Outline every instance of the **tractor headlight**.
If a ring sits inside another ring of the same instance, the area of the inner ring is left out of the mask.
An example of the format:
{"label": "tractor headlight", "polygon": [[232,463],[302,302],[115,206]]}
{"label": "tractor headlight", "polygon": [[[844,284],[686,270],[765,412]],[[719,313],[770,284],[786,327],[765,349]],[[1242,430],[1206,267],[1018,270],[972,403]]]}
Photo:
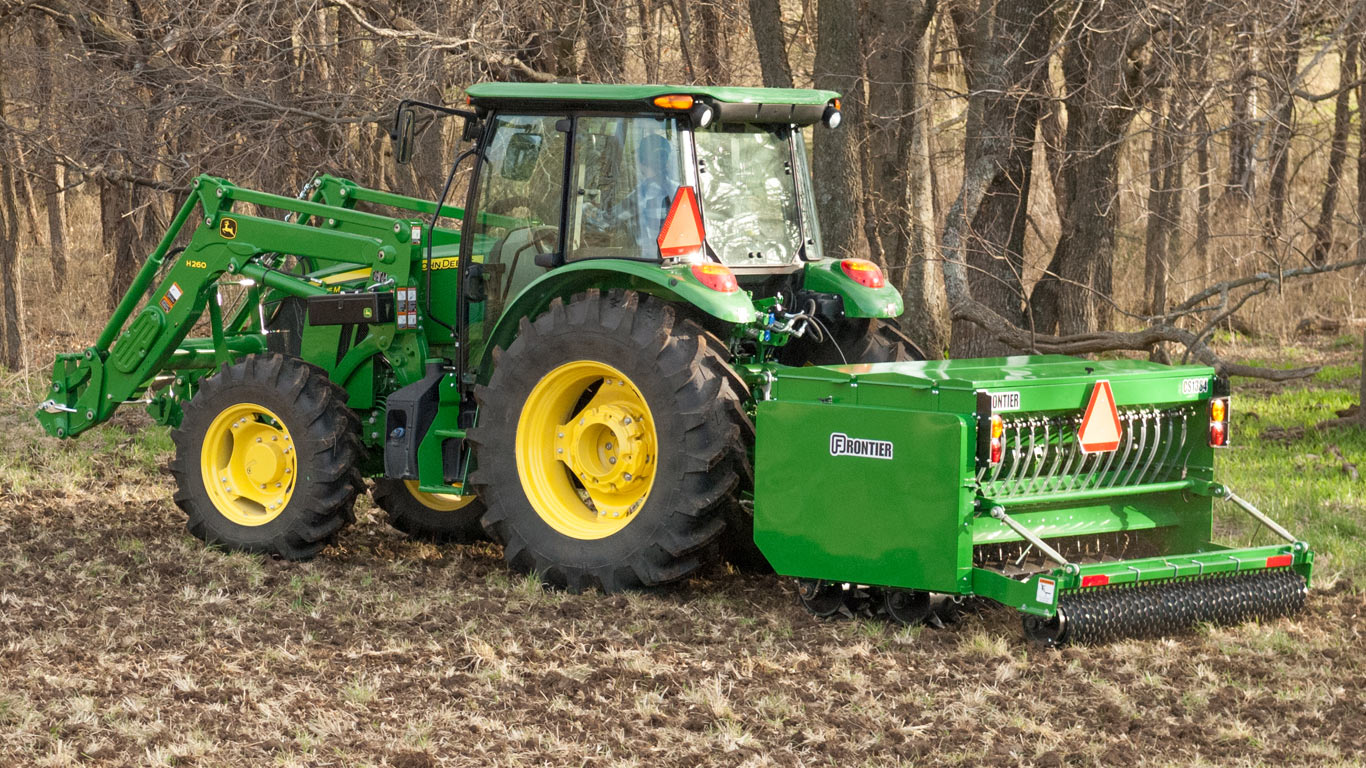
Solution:
{"label": "tractor headlight", "polygon": [[702,129],[708,127],[714,120],[716,113],[715,108],[711,105],[704,102],[698,101],[694,105],[689,112],[694,128]]}
{"label": "tractor headlight", "polygon": [[824,124],[829,128],[833,129],[838,127],[842,121],[842,117],[839,105],[839,101],[837,99],[825,108],[822,119]]}

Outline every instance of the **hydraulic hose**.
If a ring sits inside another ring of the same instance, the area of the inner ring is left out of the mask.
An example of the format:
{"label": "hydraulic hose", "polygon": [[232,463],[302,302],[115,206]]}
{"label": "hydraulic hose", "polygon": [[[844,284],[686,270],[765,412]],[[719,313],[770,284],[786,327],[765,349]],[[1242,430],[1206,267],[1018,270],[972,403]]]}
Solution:
{"label": "hydraulic hose", "polygon": [[[436,323],[450,332],[453,338],[456,334],[456,328],[435,317],[431,309],[432,294],[431,289],[431,266],[433,247],[433,234],[460,164],[466,158],[476,153],[478,146],[477,142],[474,146],[459,155],[453,162],[439,198],[427,232],[426,252],[424,261],[425,283],[425,313],[428,320]],[[457,306],[462,298],[457,296]],[[461,265],[462,273],[466,265]]]}

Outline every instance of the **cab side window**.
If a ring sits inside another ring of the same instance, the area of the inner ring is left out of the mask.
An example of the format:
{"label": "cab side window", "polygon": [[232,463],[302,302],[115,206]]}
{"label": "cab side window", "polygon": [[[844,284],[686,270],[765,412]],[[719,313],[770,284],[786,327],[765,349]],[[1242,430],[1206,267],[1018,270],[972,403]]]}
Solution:
{"label": "cab side window", "polygon": [[669,117],[578,117],[575,127],[566,259],[611,258],[658,259],[657,237],[682,178],[680,143],[677,121]]}

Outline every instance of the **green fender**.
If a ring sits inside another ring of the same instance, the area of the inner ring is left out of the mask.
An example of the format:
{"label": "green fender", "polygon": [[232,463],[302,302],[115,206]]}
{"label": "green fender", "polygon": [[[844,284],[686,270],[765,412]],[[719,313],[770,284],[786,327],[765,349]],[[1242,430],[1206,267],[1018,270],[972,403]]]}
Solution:
{"label": "green fender", "polygon": [[591,288],[631,290],[690,305],[719,320],[729,323],[747,323],[756,319],[757,311],[748,293],[742,290],[729,293],[722,293],[708,288],[694,277],[688,265],[663,266],[655,263],[606,259],[597,259],[575,262],[556,268],[531,283],[509,304],[489,335],[488,342],[480,356],[481,379],[487,378],[492,369],[492,350],[509,346],[517,335],[519,322],[523,317],[533,318],[542,313],[555,298],[567,298]]}
{"label": "green fender", "polygon": [[805,289],[818,292],[839,294],[843,299],[845,315],[849,317],[864,318],[898,317],[904,310],[903,300],[899,292],[888,283],[881,288],[868,288],[856,282],[845,274],[838,259],[827,259],[806,264],[803,285]]}

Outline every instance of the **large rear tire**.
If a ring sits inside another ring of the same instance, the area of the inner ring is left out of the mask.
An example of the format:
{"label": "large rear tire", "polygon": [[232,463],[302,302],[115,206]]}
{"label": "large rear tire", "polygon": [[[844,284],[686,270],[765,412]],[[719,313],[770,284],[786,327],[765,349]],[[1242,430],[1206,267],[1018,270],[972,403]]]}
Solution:
{"label": "large rear tire", "polygon": [[235,550],[278,555],[291,561],[314,557],[352,517],[352,506],[361,482],[355,467],[359,454],[356,418],[346,406],[346,393],[328,380],[325,373],[299,360],[277,355],[250,356],[207,377],[194,397],[184,405],[184,418],[172,436],[177,451],[170,469],[177,482],[176,502],[187,515],[188,531],[209,544]]}
{"label": "large rear tire", "polygon": [[420,491],[416,481],[380,478],[375,480],[372,496],[376,504],[387,513],[390,526],[414,538],[440,543],[470,543],[487,538],[480,522],[486,508],[476,494],[453,495],[429,493]]}
{"label": "large rear tire", "polygon": [[505,560],[517,571],[538,573],[546,584],[578,591],[595,587],[607,592],[660,585],[683,579],[716,561],[718,540],[725,528],[723,514],[747,462],[741,427],[746,417],[720,353],[700,326],[677,315],[670,305],[631,293],[590,291],[567,304],[558,299],[534,322],[523,320],[517,339],[498,356],[490,383],[475,392],[481,408],[478,426],[469,432],[479,460],[473,483],[488,507],[483,526],[505,548]]}

